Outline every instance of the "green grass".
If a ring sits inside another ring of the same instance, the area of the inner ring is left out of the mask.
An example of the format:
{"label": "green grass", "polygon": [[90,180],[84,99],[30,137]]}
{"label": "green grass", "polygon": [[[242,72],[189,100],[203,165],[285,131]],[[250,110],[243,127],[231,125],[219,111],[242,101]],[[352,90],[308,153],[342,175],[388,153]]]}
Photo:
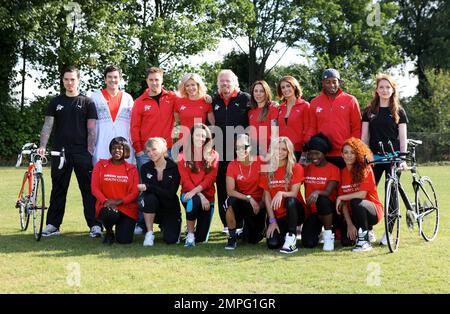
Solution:
{"label": "green grass", "polygon": [[[19,231],[18,213],[14,205],[23,169],[0,168],[0,283],[0,293],[210,293],[450,293],[450,269],[450,217],[449,213],[450,193],[450,171],[448,166],[421,167],[421,173],[429,175],[436,184],[440,205],[441,220],[439,234],[435,241],[427,243],[417,233],[417,228],[412,232],[407,230],[404,222],[399,251],[394,254],[388,253],[388,249],[376,246],[373,251],[364,253],[352,253],[350,248],[343,248],[337,244],[335,252],[324,252],[320,249],[300,249],[298,253],[288,256],[267,249],[264,242],[254,246],[239,243],[235,251],[224,251],[226,239],[220,232],[220,219],[215,215],[209,243],[188,249],[180,245],[165,246],[158,234],[155,246],[151,248],[142,247],[143,236],[138,236],[133,244],[125,246],[117,245],[105,248],[100,239],[90,239],[83,216],[80,193],[74,175],[71,183],[61,237],[44,238],[39,242],[35,242],[31,230]],[[46,167],[45,172],[47,202],[50,194],[50,180],[49,171]],[[80,272],[80,285],[73,284],[73,270],[78,268]],[[380,224],[375,227],[376,236],[381,237],[384,225]],[[409,175],[403,175],[402,182],[406,185]]]}

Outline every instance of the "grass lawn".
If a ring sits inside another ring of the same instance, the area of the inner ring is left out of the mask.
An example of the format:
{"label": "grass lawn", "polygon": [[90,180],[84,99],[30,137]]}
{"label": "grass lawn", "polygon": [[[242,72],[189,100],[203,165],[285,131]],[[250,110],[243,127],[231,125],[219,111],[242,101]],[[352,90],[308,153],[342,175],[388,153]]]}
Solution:
{"label": "grass lawn", "polygon": [[[435,241],[427,243],[417,234],[417,227],[412,231],[407,230],[404,221],[399,251],[393,254],[378,245],[369,253],[352,253],[350,248],[342,248],[338,243],[334,252],[323,252],[321,248],[313,249],[301,249],[297,253],[287,256],[276,251],[268,251],[264,241],[257,245],[238,244],[236,251],[223,250],[227,239],[221,232],[219,216],[215,214],[209,243],[199,245],[194,248],[186,248],[182,245],[164,245],[157,232],[155,246],[147,249],[142,246],[143,236],[136,237],[133,244],[124,246],[115,244],[110,247],[103,246],[100,239],[93,239],[88,236],[88,230],[83,217],[81,197],[74,174],[69,191],[66,213],[59,237],[44,238],[39,242],[34,241],[31,228],[23,233],[19,229],[18,211],[14,207],[16,196],[24,169],[0,168],[0,283],[0,293],[228,293],[450,293],[450,213],[450,168],[445,166],[420,167],[420,172],[431,177],[437,188],[441,219],[439,234]],[[48,203],[51,188],[49,168],[45,168],[46,199]],[[383,224],[379,224],[374,229],[378,239],[383,234]],[[407,173],[401,177],[405,186],[410,177]]]}

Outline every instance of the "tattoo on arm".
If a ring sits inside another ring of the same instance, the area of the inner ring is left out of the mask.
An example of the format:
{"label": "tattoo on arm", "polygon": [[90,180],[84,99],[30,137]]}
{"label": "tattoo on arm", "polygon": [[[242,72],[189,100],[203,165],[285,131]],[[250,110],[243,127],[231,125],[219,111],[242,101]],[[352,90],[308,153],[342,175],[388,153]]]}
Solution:
{"label": "tattoo on arm", "polygon": [[90,153],[93,154],[94,152],[95,147],[96,143],[96,119],[88,119],[87,124],[87,130],[88,134],[87,139],[87,148]]}
{"label": "tattoo on arm", "polygon": [[46,147],[50,136],[52,131],[52,129],[54,122],[54,117],[52,116],[45,116],[45,119],[44,124],[41,131],[40,138],[40,147]]}

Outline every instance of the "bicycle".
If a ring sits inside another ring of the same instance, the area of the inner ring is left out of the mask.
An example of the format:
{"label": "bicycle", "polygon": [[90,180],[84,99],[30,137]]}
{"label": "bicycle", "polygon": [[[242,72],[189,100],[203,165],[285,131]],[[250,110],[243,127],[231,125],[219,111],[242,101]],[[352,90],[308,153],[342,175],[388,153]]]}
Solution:
{"label": "bicycle", "polygon": [[[15,207],[19,209],[20,227],[22,231],[27,231],[31,214],[33,218],[33,228],[34,236],[37,241],[41,239],[46,207],[45,204],[44,182],[42,170],[42,166],[47,164],[47,157],[37,154],[37,146],[33,143],[26,143],[22,148],[17,160],[16,167],[19,167],[22,163],[22,157],[26,155],[30,155],[30,161],[27,169],[24,174],[21,187],[18,196]],[[53,151],[45,155],[60,156],[59,170],[63,167],[65,160],[64,147],[61,152]]]}
{"label": "bicycle", "polygon": [[[438,232],[439,226],[439,211],[435,189],[431,180],[428,176],[421,176],[417,173],[416,152],[416,146],[423,143],[419,140],[408,139],[408,153],[403,153],[395,152],[390,141],[388,143],[392,153],[386,153],[383,146],[382,142],[379,142],[380,148],[384,156],[380,159],[368,162],[369,164],[385,163],[387,162],[391,164],[391,170],[386,179],[385,190],[384,214],[385,230],[388,245],[390,252],[394,252],[398,249],[400,240],[400,231],[401,213],[399,201],[399,193],[406,208],[406,222],[409,229],[413,229],[414,222],[418,222],[419,234],[423,237],[425,241],[430,241],[434,240]],[[412,163],[406,170],[410,171],[412,175],[412,185],[415,196],[413,202],[410,201],[408,196],[400,181],[399,174],[401,170],[399,166],[403,161]]]}

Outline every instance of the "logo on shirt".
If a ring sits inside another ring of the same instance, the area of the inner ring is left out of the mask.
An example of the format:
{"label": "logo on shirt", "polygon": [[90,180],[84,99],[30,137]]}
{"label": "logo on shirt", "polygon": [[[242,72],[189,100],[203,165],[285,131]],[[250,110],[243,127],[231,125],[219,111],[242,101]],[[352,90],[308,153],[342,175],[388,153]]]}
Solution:
{"label": "logo on shirt", "polygon": [[56,108],[56,111],[59,111],[63,109],[65,107],[63,106],[59,104],[58,104]]}
{"label": "logo on shirt", "polygon": [[244,180],[244,176],[240,174],[237,176],[237,180]]}
{"label": "logo on shirt", "polygon": [[215,112],[216,111],[219,109],[219,105],[216,105],[214,108]]}
{"label": "logo on shirt", "polygon": [[238,104],[236,101],[235,106],[239,107],[239,102]]}
{"label": "logo on shirt", "polygon": [[171,175],[167,176],[171,179],[174,177]]}
{"label": "logo on shirt", "polygon": [[151,109],[151,105],[145,105],[144,107],[144,111],[150,110]]}
{"label": "logo on shirt", "polygon": [[321,107],[317,107],[316,109],[316,113],[320,113],[323,109]]}
{"label": "logo on shirt", "polygon": [[153,178],[152,177],[152,174],[149,173],[145,176],[149,179]]}
{"label": "logo on shirt", "polygon": [[76,106],[78,109],[82,109],[82,105],[81,104],[77,104]]}
{"label": "logo on shirt", "polygon": [[180,111],[187,109],[185,108],[187,107],[183,105],[180,107]]}
{"label": "logo on shirt", "polygon": [[341,105],[340,107],[343,109],[345,109],[345,107]]}

